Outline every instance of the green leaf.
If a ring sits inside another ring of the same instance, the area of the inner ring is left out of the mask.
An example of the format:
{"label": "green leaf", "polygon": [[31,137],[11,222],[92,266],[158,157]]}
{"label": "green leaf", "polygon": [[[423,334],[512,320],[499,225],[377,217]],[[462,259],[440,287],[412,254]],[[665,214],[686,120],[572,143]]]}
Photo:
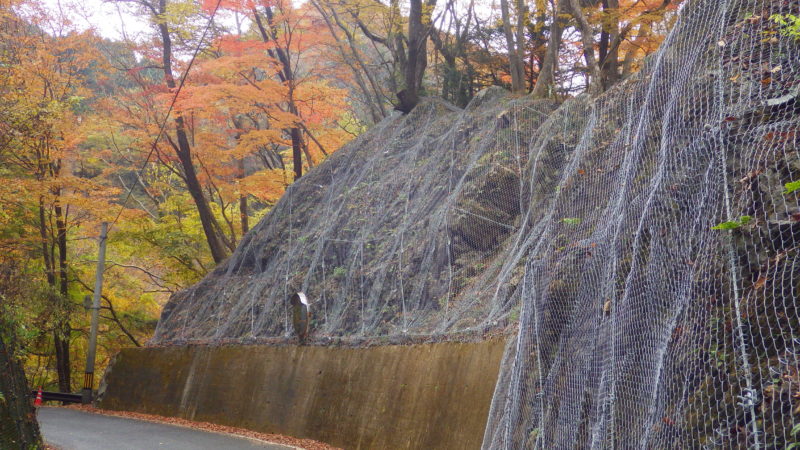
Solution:
{"label": "green leaf", "polygon": [[793,436],[798,435],[796,434],[800,433],[800,423],[794,425],[790,433]]}
{"label": "green leaf", "polygon": [[744,215],[739,220],[731,221],[727,221],[719,224],[711,228],[713,230],[731,230],[740,228],[748,223],[752,220],[752,216]]}
{"label": "green leaf", "polygon": [[790,194],[798,190],[800,190],[800,180],[795,181],[791,182],[785,184],[785,190],[784,194]]}
{"label": "green leaf", "polygon": [[582,219],[580,218],[562,218],[561,221],[566,224],[569,225],[577,225],[581,223]]}
{"label": "green leaf", "polygon": [[796,448],[800,448],[800,443],[791,443],[793,444],[789,444],[785,449],[787,450],[791,450]]}
{"label": "green leaf", "polygon": [[781,26],[780,33],[784,36],[800,40],[800,17],[790,14],[774,14],[769,17],[773,22]]}
{"label": "green leaf", "polygon": [[786,19],[783,15],[779,14],[774,14],[770,16],[770,20],[780,25],[786,25],[787,23]]}
{"label": "green leaf", "polygon": [[738,228],[741,226],[738,222],[732,221],[726,221],[728,222],[723,222],[711,228],[713,230],[730,230]]}

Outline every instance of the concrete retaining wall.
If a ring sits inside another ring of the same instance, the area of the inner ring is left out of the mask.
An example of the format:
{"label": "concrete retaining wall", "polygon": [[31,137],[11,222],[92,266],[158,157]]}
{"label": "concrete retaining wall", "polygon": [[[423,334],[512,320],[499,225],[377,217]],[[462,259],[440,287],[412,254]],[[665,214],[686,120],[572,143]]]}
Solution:
{"label": "concrete retaining wall", "polygon": [[173,416],[319,440],[347,448],[380,449],[467,449],[480,447],[505,343],[503,339],[476,343],[447,343],[405,346],[381,346],[362,349],[306,346],[245,346],[140,348],[123,350],[106,378],[107,389],[100,406],[104,408]]}

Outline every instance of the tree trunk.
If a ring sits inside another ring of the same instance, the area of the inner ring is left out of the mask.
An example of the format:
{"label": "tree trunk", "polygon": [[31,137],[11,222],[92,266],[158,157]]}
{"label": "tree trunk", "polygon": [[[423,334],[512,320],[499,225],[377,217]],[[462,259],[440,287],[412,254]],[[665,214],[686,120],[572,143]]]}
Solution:
{"label": "tree trunk", "polygon": [[640,27],[631,47],[626,53],[622,65],[622,78],[629,76],[633,73],[633,67],[638,49],[647,39],[651,31],[650,27],[644,24],[643,23]]}
{"label": "tree trunk", "polygon": [[56,223],[56,239],[59,255],[58,259],[59,287],[59,294],[56,309],[56,322],[54,326],[54,342],[59,389],[62,392],[71,392],[70,338],[71,330],[69,316],[70,310],[69,299],[66,224],[62,208],[58,200],[61,193],[58,189],[55,193],[57,199],[54,208]]}
{"label": "tree trunk", "polygon": [[530,42],[526,43],[526,47],[531,49],[527,59],[528,70],[524,73],[526,82],[526,88],[528,92],[532,91],[536,81],[541,71],[544,58],[547,51],[547,40],[543,31],[547,28],[546,24],[548,15],[546,0],[536,0],[534,3],[534,11],[528,11],[528,15],[530,24],[525,26],[531,33]]}
{"label": "tree trunk", "polygon": [[178,148],[176,152],[183,171],[186,186],[196,206],[203,230],[213,258],[216,263],[220,263],[227,257],[227,253],[223,244],[217,233],[219,227],[208,203],[204,195],[202,185],[199,180],[191,155],[191,151],[185,129],[183,118],[178,115],[174,120],[176,127],[176,133],[178,140]]}
{"label": "tree trunk", "polygon": [[[219,226],[203,193],[202,185],[199,180],[192,159],[191,148],[186,131],[185,123],[180,113],[176,113],[174,121],[177,140],[176,152],[183,171],[187,188],[196,206],[206,239],[215,263],[220,263],[228,255],[218,235]],[[162,39],[163,53],[162,57],[165,82],[168,88],[173,92],[177,87],[172,73],[171,62],[171,39],[168,27],[164,19],[159,19],[158,26]],[[166,14],[166,0],[159,0],[159,10],[161,15]]]}
{"label": "tree trunk", "polygon": [[427,63],[427,39],[430,28],[430,13],[435,5],[435,0],[428,0],[425,5],[427,12],[423,10],[422,0],[410,0],[410,11],[408,21],[408,43],[404,74],[405,88],[396,94],[400,103],[396,109],[408,114],[419,102],[423,78]]}
{"label": "tree trunk", "polygon": [[[247,194],[240,193],[239,198],[239,212],[240,218],[241,232],[242,238],[249,230],[248,205]],[[244,163],[241,159],[238,163],[238,168],[239,172],[238,176],[241,181],[245,176],[245,170]],[[237,128],[240,128],[237,124]]]}
{"label": "tree trunk", "polygon": [[56,242],[59,249],[59,263],[58,275],[56,279],[55,256],[50,250],[50,241],[48,234],[44,203],[44,199],[40,197],[39,210],[39,230],[42,241],[42,255],[44,262],[48,286],[54,291],[58,290],[59,294],[53,296],[53,306],[55,321],[52,332],[53,336],[53,344],[56,361],[56,370],[59,388],[60,392],[71,392],[71,372],[69,346],[70,329],[69,320],[64,316],[67,312],[65,304],[68,292],[67,278],[66,239],[66,229],[62,216],[61,206],[56,206],[56,223],[57,231]]}
{"label": "tree trunk", "polygon": [[[619,37],[619,24],[618,20],[607,20],[602,30],[599,53],[600,69],[603,89],[606,90],[620,80],[619,45],[610,46],[610,42],[616,42]],[[619,7],[619,0],[603,0],[603,7],[604,13],[613,12],[615,14]]]}
{"label": "tree trunk", "polygon": [[12,350],[12,342],[4,330],[0,335],[0,370],[3,374],[0,378],[0,393],[2,397],[0,404],[0,448],[9,449],[25,449],[42,447],[41,437],[29,394],[30,390],[27,384],[24,373]]}
{"label": "tree trunk", "polygon": [[55,289],[56,283],[52,259],[50,258],[49,243],[49,239],[47,235],[47,226],[44,203],[44,197],[40,196],[39,203],[39,230],[41,238],[42,252],[43,259],[45,266],[46,276],[48,284],[51,288]]}
{"label": "tree trunk", "polygon": [[516,58],[518,62],[517,66],[518,70],[518,77],[520,81],[520,92],[525,92],[525,70],[524,57],[526,45],[525,36],[525,26],[527,11],[526,0],[516,0],[517,21],[516,36]]}
{"label": "tree trunk", "polygon": [[53,336],[56,361],[56,369],[58,380],[59,391],[66,393],[71,392],[71,373],[70,366],[69,339],[68,337],[69,329],[65,330],[63,322],[60,319],[54,326]]}
{"label": "tree trunk", "polygon": [[560,48],[561,38],[568,20],[566,16],[569,0],[558,0],[550,30],[550,34],[546,53],[542,64],[542,68],[536,83],[532,92],[532,96],[536,98],[545,98],[555,96],[556,89],[555,82],[555,72],[558,65],[558,59]]}
{"label": "tree trunk", "polygon": [[[288,54],[288,49],[284,49],[279,45],[277,33],[275,31],[274,15],[270,6],[266,6],[265,11],[267,19],[268,29],[264,27],[259,14],[255,9],[252,10],[263,41],[267,43],[271,40],[275,45],[274,51],[271,49],[267,52],[274,58],[277,53],[277,59],[281,62],[282,69],[279,73],[279,77],[281,81],[287,84],[289,89],[287,104],[288,111],[299,118],[298,110],[294,102],[293,97],[295,77],[293,72],[290,58]],[[294,181],[298,180],[302,175],[302,160],[303,144],[301,132],[299,127],[295,126],[289,130],[292,144],[292,148],[294,175]]]}
{"label": "tree trunk", "polygon": [[438,33],[435,32],[431,34],[431,39],[439,53],[441,54],[444,60],[445,74],[441,90],[441,94],[443,98],[451,102],[460,106],[462,83],[458,76],[457,60],[455,54],[447,48]]}
{"label": "tree trunk", "polygon": [[294,181],[298,180],[303,174],[302,163],[302,145],[300,131],[297,127],[290,129],[290,134],[292,143],[292,147],[294,175]]}
{"label": "tree trunk", "polygon": [[239,201],[239,207],[241,228],[242,236],[249,231],[248,206],[247,195],[241,195]]}
{"label": "tree trunk", "polygon": [[596,94],[602,91],[602,85],[599,65],[595,56],[594,43],[594,34],[591,25],[583,14],[579,0],[569,0],[571,12],[577,23],[581,34],[584,57],[587,65],[587,91],[591,94]]}
{"label": "tree trunk", "polygon": [[[329,11],[317,0],[311,2],[320,13],[333,37],[346,64],[350,67],[356,82],[363,94],[371,115],[373,123],[377,123],[387,116],[383,103],[383,91],[379,88],[371,70],[367,67],[356,46],[353,34],[340,19],[335,9],[331,7]],[[344,33],[349,51],[345,47],[335,30],[331,18],[339,28]],[[369,82],[369,89],[364,79]]]}
{"label": "tree trunk", "polygon": [[[520,93],[524,91],[524,70],[522,61],[517,50],[521,45],[521,41],[515,42],[514,31],[512,27],[510,14],[508,0],[500,0],[501,8],[502,24],[506,42],[509,61],[509,66],[512,83],[511,89],[513,93]],[[522,11],[517,11],[518,16],[522,14]]]}

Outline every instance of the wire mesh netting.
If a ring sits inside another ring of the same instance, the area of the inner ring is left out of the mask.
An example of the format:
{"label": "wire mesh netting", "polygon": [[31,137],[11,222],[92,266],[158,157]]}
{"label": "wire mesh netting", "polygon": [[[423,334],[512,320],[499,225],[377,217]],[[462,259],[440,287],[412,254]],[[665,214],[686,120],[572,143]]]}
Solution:
{"label": "wire mesh netting", "polygon": [[152,344],[203,342],[255,342],[292,336],[289,296],[305,291],[313,311],[309,339],[318,343],[392,342],[412,336],[453,338],[501,330],[515,330],[504,359],[485,435],[484,448],[783,448],[800,439],[800,310],[800,211],[797,188],[800,177],[800,41],[786,17],[800,15],[800,2],[783,0],[697,0],[687,2],[675,27],[641,72],[595,100],[584,95],[561,104],[507,96],[497,88],[484,91],[463,111],[436,100],[427,100],[407,116],[392,116],[348,145],[292,186],[273,211],[247,235],[233,256],[199,284],[175,296],[165,308]]}

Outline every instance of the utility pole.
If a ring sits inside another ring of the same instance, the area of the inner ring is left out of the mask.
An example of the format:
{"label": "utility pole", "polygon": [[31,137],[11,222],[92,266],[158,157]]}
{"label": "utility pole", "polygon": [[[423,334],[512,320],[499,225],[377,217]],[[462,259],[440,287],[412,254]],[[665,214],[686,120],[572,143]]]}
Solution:
{"label": "utility pole", "polygon": [[101,225],[101,230],[99,246],[99,254],[96,272],[96,277],[93,295],[93,300],[91,310],[91,323],[89,345],[86,364],[82,394],[82,404],[90,404],[92,400],[94,369],[95,365],[97,335],[101,294],[102,290],[105,257],[108,223],[104,221]]}

